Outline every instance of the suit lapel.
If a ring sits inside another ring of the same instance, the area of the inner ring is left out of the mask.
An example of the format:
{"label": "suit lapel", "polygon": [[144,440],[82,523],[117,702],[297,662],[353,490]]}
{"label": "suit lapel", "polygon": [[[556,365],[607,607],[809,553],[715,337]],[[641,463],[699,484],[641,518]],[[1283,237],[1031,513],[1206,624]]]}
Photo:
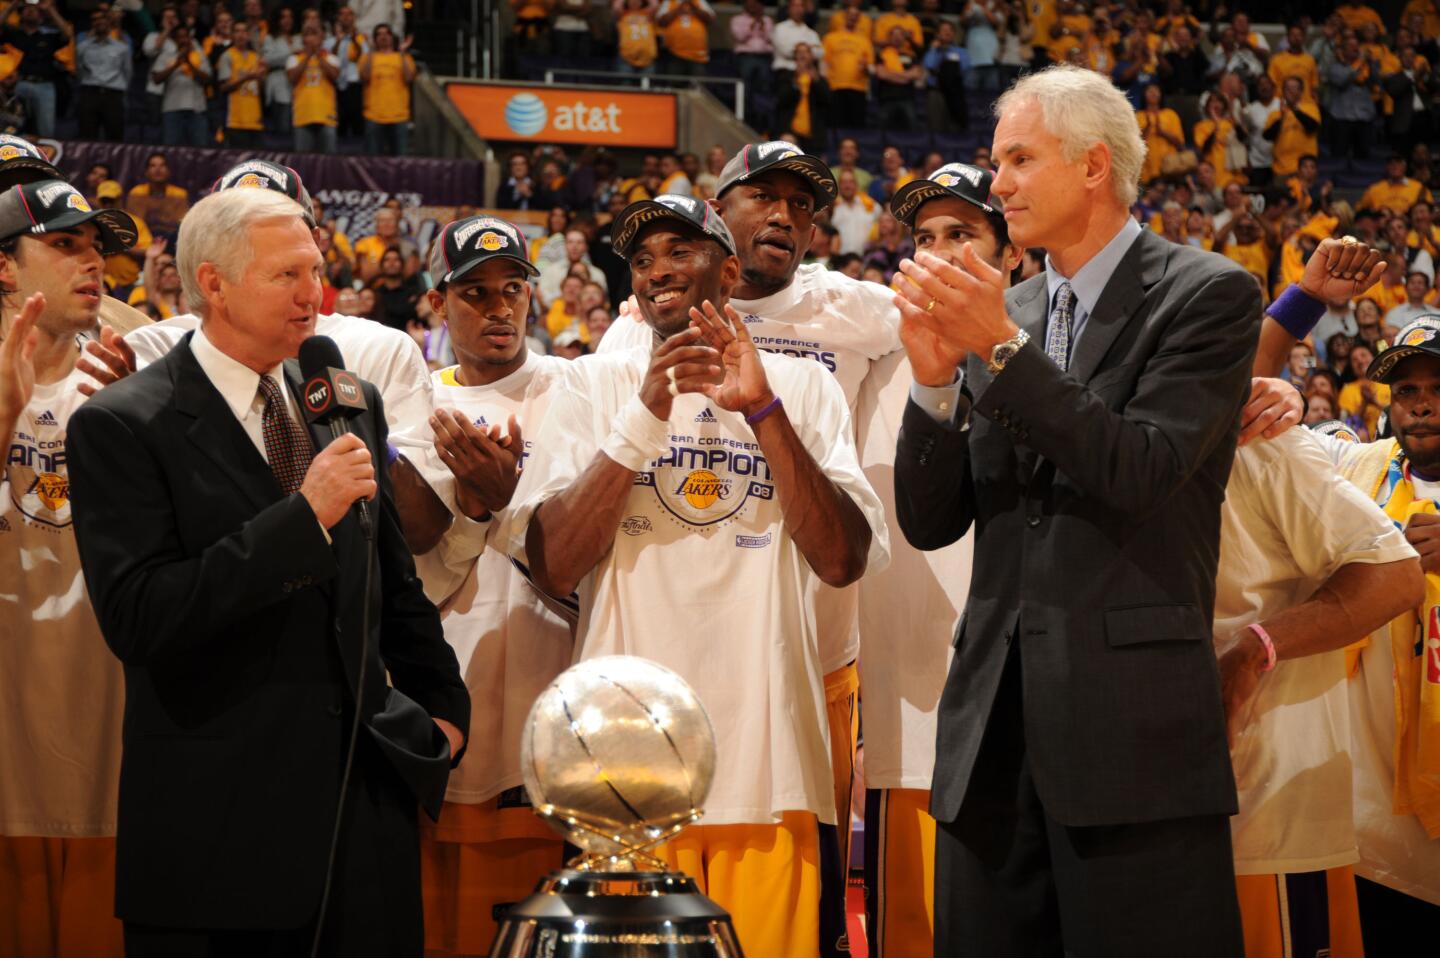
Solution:
{"label": "suit lapel", "polygon": [[1112,275],[1087,322],[1070,364],[1069,372],[1078,382],[1085,383],[1092,378],[1118,335],[1128,324],[1144,301],[1145,291],[1163,269],[1168,242],[1145,230],[1132,244]]}
{"label": "suit lapel", "polygon": [[224,399],[203,371],[190,348],[191,333],[169,355],[177,411],[194,419],[186,431],[186,438],[227,476],[255,508],[263,508],[281,499],[281,489],[267,463]]}

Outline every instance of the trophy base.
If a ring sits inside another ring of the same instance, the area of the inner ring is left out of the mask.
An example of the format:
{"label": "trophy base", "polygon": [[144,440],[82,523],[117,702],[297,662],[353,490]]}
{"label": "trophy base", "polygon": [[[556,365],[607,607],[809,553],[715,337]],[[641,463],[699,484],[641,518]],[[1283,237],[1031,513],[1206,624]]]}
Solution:
{"label": "trophy base", "polygon": [[492,958],[744,958],[727,912],[699,892],[693,879],[675,872],[587,872],[560,870],[540,881],[534,894],[509,909],[488,954]]}

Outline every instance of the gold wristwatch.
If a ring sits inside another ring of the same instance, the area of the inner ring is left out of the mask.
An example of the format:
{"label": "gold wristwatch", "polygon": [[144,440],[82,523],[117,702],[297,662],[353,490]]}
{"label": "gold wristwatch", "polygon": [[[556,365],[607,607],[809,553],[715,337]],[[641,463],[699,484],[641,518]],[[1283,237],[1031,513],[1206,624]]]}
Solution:
{"label": "gold wristwatch", "polygon": [[991,375],[997,375],[1030,339],[1029,334],[1022,329],[1017,332],[1015,336],[994,346],[987,365]]}

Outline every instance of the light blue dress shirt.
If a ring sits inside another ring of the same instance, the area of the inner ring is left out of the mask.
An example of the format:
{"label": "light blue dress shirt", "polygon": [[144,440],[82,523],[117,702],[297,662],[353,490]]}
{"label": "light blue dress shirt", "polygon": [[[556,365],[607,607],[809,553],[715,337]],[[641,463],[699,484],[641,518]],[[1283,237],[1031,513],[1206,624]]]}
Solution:
{"label": "light blue dress shirt", "polygon": [[[1142,231],[1132,216],[1128,218],[1113,238],[1069,279],[1075,297],[1070,338],[1070,353],[1072,357],[1089,318],[1111,277]],[[931,387],[912,382],[910,394],[912,400],[940,424],[952,425],[963,382],[964,371],[962,366],[956,373],[955,382],[949,386]],[[1047,315],[1052,311],[1059,288],[1068,279],[1059,273],[1048,255],[1045,262],[1048,298]]]}

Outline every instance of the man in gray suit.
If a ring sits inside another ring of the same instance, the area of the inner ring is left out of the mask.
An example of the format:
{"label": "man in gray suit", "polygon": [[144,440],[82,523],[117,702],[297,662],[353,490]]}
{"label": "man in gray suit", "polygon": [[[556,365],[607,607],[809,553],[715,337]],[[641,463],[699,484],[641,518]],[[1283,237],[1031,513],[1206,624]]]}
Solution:
{"label": "man in gray suit", "polygon": [[994,194],[1002,201],[1012,241],[1047,250],[1046,271],[1006,293],[1000,275],[966,248],[962,270],[924,253],[903,265],[902,335],[916,378],[898,442],[895,479],[899,521],[908,541],[922,549],[942,548],[975,524],[974,578],[942,701],[931,809],[937,820],[936,955],[1225,956],[1243,953],[1227,820],[1236,808],[1220,682],[1211,642],[1221,503],[1229,474],[1261,316],[1260,292],[1248,274],[1224,258],[1166,242],[1130,218],[1145,150],[1125,97],[1100,75],[1059,66],[1023,79],[997,103]]}

